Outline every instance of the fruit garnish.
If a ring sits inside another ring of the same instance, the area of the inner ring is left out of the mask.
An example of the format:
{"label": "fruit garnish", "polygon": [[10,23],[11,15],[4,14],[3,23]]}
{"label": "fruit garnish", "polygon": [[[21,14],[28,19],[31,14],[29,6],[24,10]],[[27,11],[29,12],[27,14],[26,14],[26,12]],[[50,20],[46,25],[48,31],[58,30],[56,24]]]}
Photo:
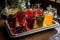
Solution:
{"label": "fruit garnish", "polygon": [[36,15],[36,18],[43,18],[43,15]]}
{"label": "fruit garnish", "polygon": [[49,5],[47,8],[47,10],[51,12],[55,12],[56,10],[56,8],[53,8],[52,5]]}
{"label": "fruit garnish", "polygon": [[19,1],[18,5],[17,5],[20,10],[20,11],[24,11],[26,8],[25,4],[25,0],[19,0]]}
{"label": "fruit garnish", "polygon": [[44,12],[40,9],[37,9],[36,12],[38,14],[42,14]]}
{"label": "fruit garnish", "polygon": [[34,10],[32,9],[27,9],[26,12],[27,17],[30,17],[35,16]]}
{"label": "fruit garnish", "polygon": [[14,14],[18,12],[20,10],[17,8],[11,8],[5,11],[7,15]]}

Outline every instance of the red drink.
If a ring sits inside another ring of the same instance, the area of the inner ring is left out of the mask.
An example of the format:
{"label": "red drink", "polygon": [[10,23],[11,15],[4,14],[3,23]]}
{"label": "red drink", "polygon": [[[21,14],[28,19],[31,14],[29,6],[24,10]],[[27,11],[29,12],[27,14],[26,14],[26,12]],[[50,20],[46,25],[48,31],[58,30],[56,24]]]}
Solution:
{"label": "red drink", "polygon": [[19,25],[23,25],[24,23],[25,12],[24,12],[20,11],[22,12],[17,12],[16,15],[17,20],[19,24]]}
{"label": "red drink", "polygon": [[33,26],[35,18],[35,14],[32,9],[28,9],[27,11],[26,9],[26,16],[27,26],[27,30],[29,30],[33,29]]}
{"label": "red drink", "polygon": [[16,28],[15,24],[16,26],[16,19],[15,15],[9,15],[8,17],[8,21],[7,19],[9,25],[9,29],[12,33],[16,34],[17,33]]}
{"label": "red drink", "polygon": [[8,21],[9,25],[11,28],[15,28],[16,22],[16,20],[15,15],[9,15],[8,17]]}

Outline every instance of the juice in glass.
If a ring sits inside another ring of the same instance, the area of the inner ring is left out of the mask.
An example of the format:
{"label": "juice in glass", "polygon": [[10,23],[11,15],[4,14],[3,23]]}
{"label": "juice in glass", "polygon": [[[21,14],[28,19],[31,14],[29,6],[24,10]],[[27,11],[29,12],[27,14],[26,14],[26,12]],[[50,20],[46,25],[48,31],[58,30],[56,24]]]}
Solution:
{"label": "juice in glass", "polygon": [[26,11],[26,15],[27,27],[26,26],[27,30],[29,30],[33,29],[33,26],[35,18],[35,14],[32,9],[27,9]]}
{"label": "juice in glass", "polygon": [[16,14],[17,26],[16,28],[18,33],[24,32],[27,31],[25,25],[25,11],[20,11],[16,13]]}
{"label": "juice in glass", "polygon": [[39,27],[37,28],[42,27],[43,21],[43,10],[41,9],[37,9],[36,12],[36,22],[38,26]]}
{"label": "juice in glass", "polygon": [[24,23],[25,12],[24,11],[20,11],[16,13],[16,17],[19,24],[19,25],[23,25]]}
{"label": "juice in glass", "polygon": [[15,15],[12,15],[12,14],[8,16],[7,20],[9,25],[9,29],[12,33],[16,34],[17,33],[16,28],[15,24],[16,26],[16,19]]}
{"label": "juice in glass", "polygon": [[52,24],[53,22],[53,13],[51,12],[47,12],[49,13],[45,13],[44,18],[43,26],[44,25],[48,25],[48,26]]}

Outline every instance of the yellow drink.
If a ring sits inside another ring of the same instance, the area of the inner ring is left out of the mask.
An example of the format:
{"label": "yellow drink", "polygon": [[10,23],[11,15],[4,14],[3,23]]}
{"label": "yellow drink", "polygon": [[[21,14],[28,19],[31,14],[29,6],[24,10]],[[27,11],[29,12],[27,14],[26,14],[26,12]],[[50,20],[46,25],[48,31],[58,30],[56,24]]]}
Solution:
{"label": "yellow drink", "polygon": [[53,20],[53,13],[51,12],[47,13],[44,15],[44,18],[43,25],[51,25]]}

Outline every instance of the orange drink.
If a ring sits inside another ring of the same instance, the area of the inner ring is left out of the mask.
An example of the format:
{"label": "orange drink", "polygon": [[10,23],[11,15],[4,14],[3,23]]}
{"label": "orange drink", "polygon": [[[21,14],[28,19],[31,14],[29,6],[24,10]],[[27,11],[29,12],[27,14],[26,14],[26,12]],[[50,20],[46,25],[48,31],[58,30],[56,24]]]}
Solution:
{"label": "orange drink", "polygon": [[53,18],[53,13],[51,12],[49,12],[45,14],[44,17],[43,25],[48,25],[48,26],[52,24]]}

